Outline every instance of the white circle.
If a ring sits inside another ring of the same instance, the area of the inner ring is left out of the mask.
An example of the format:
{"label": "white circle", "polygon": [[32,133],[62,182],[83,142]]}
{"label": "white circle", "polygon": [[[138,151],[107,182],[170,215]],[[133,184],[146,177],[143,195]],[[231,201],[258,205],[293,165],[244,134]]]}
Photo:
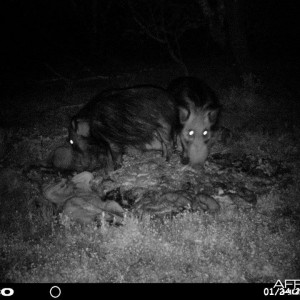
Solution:
{"label": "white circle", "polygon": [[[61,294],[61,289],[57,286],[53,286],[50,290],[50,294],[52,298],[58,298]],[[59,293],[58,291],[58,295],[54,295],[53,296],[52,291],[54,288],[58,289]]]}
{"label": "white circle", "polygon": [[14,294],[14,290],[11,288],[4,288],[0,290],[0,295],[5,296],[12,296]]}

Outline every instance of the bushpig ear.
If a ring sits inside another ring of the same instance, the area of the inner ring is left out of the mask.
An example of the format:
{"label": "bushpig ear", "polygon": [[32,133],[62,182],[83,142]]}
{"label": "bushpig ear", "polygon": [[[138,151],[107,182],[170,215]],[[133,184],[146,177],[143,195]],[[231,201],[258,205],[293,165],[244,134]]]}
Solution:
{"label": "bushpig ear", "polygon": [[179,119],[181,124],[183,124],[188,120],[190,113],[188,109],[183,107],[179,107]]}
{"label": "bushpig ear", "polygon": [[216,123],[218,118],[219,113],[219,109],[217,109],[210,111],[208,114],[209,121],[210,121],[212,125]]}
{"label": "bushpig ear", "polygon": [[192,95],[190,91],[189,95],[187,91],[185,91],[182,96],[184,101],[184,103],[186,103],[190,111],[195,111],[196,107],[195,106],[195,102],[192,100],[190,99],[197,99],[198,97],[197,95],[193,93]]}

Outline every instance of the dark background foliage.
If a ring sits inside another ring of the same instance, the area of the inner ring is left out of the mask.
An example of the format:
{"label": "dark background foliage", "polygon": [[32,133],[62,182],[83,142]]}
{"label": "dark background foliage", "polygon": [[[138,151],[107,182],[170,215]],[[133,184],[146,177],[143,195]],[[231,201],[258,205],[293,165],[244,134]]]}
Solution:
{"label": "dark background foliage", "polygon": [[295,60],[300,50],[297,41],[299,37],[298,27],[297,1],[267,0],[263,1],[257,0],[248,1],[244,0],[194,0],[190,1],[170,0],[160,1],[152,0],[146,1],[84,0],[31,0],[27,1],[8,0],[0,2],[0,6],[3,22],[1,26],[1,69],[2,87],[8,85],[10,80],[16,81],[25,79],[47,77],[43,63],[56,70],[63,66],[64,72],[71,71],[75,61],[94,70],[100,71],[114,60],[154,63],[171,60],[176,62],[184,69],[186,58],[193,58],[218,55],[224,53],[231,55],[239,64],[249,64],[249,59]]}

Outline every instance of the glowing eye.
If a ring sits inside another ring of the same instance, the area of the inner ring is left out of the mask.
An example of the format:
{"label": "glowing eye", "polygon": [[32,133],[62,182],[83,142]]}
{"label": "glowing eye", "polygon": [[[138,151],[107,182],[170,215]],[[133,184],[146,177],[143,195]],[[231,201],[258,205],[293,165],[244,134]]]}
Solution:
{"label": "glowing eye", "polygon": [[194,132],[195,131],[191,130],[189,132],[188,130],[188,134],[190,137],[194,136]]}
{"label": "glowing eye", "polygon": [[74,142],[75,141],[71,140],[69,141],[72,146],[74,143]]}
{"label": "glowing eye", "polygon": [[208,131],[206,130],[204,130],[202,134],[204,135],[202,136],[204,136],[208,135]]}

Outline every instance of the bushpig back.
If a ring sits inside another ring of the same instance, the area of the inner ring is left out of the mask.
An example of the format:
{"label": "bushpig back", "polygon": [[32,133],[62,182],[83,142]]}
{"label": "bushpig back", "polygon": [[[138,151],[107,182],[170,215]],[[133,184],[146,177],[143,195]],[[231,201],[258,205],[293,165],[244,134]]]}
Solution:
{"label": "bushpig back", "polygon": [[[106,142],[109,146],[115,160],[129,147],[136,147],[145,150],[155,149],[156,150],[162,150],[164,156],[168,158],[172,144],[177,118],[176,106],[172,97],[164,90],[160,88],[151,86],[138,86],[136,87],[106,91],[94,97],[71,121],[70,137],[73,133],[78,133],[78,127],[84,133],[76,137],[78,146],[82,149],[89,144]],[[75,124],[80,125],[76,127]]]}
{"label": "bushpig back", "polygon": [[121,145],[138,146],[153,142],[154,132],[158,131],[164,134],[168,135],[168,131],[170,131],[175,122],[176,115],[174,105],[168,94],[162,89],[151,87],[142,87],[140,88],[123,89],[118,91],[113,91],[109,94],[107,94],[98,101],[95,107],[95,112],[93,119],[92,133],[95,137],[98,134],[115,143]]}

